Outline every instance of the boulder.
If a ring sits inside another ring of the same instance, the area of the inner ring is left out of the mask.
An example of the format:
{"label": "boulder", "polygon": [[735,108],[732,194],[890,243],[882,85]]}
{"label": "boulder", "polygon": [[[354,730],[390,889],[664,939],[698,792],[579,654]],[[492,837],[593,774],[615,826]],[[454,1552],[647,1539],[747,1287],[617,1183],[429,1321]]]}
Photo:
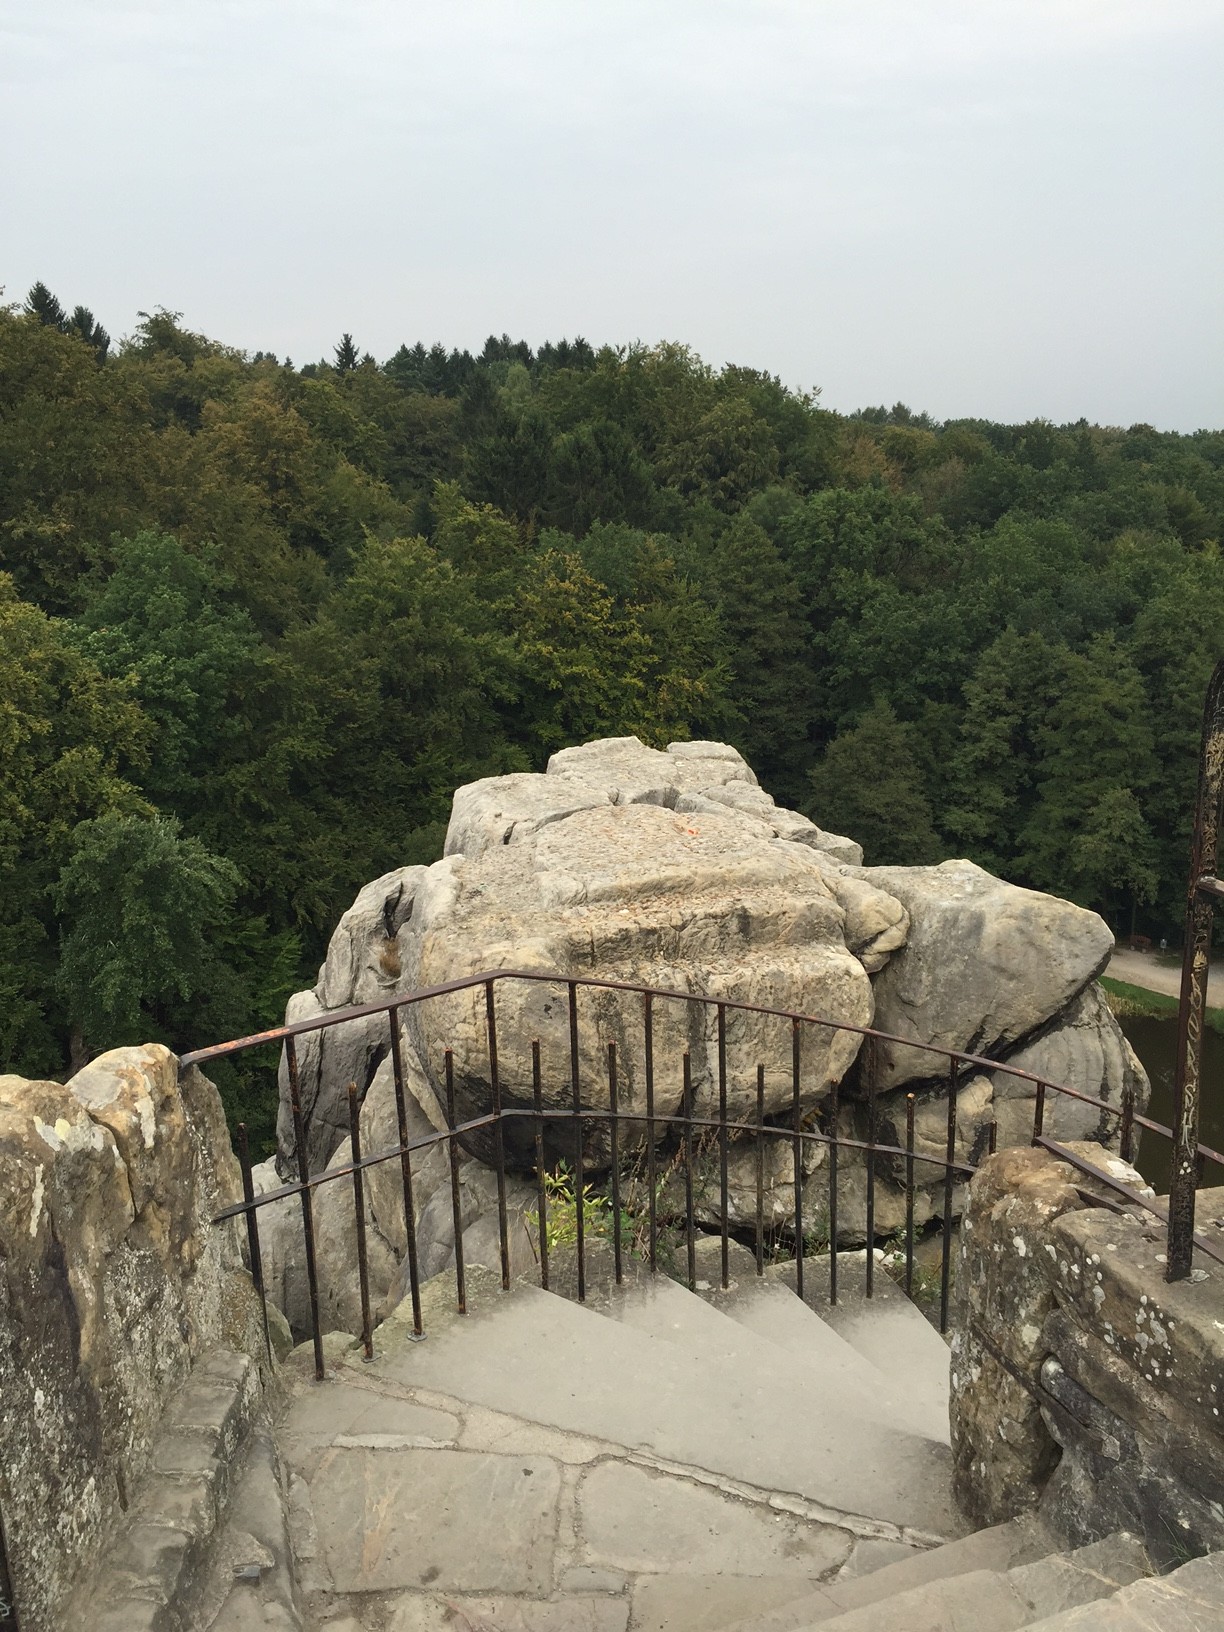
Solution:
{"label": "boulder", "polygon": [[[496,989],[499,1076],[503,1104],[524,1109],[532,1103],[531,1041],[541,1042],[544,1103],[553,1108],[571,1105],[569,1018],[564,977],[579,974],[817,1014],[862,1027],[872,1020],[871,988],[864,966],[845,945],[846,914],[824,876],[830,863],[810,848],[746,833],[735,813],[699,815],[640,801],[586,808],[517,842],[442,863],[448,872],[417,917],[417,979],[428,987],[486,969],[556,971],[557,982],[501,982]],[[608,1106],[607,1044],[618,1045],[620,1109],[635,1118],[645,1112],[642,1000],[637,992],[582,990],[578,998],[579,1088],[583,1105],[595,1111]],[[466,1119],[488,1110],[491,1088],[485,991],[477,988],[409,1009],[405,1017],[426,1074],[440,1099],[445,1049],[453,1049],[460,1114]],[[717,1106],[717,1017],[714,1007],[655,999],[654,1032],[656,1112],[675,1114],[681,1102],[683,1053],[690,1053],[696,1115],[709,1116]],[[728,1106],[742,1120],[754,1114],[757,1064],[765,1066],[767,1115],[791,1104],[791,1026],[784,1020],[729,1010],[726,1017]],[[814,1105],[844,1075],[859,1049],[857,1034],[809,1026],[802,1031],[801,1076],[803,1102]],[[530,1160],[532,1131],[525,1120],[506,1125],[507,1147],[515,1158]],[[601,1162],[607,1155],[607,1124],[587,1124],[589,1160]],[[568,1135],[559,1143],[549,1135],[554,1154],[569,1155]],[[487,1156],[487,1141],[471,1147]]]}
{"label": "boulder", "polygon": [[[396,869],[365,886],[338,923],[314,989],[291,996],[284,1016],[287,1024],[346,1007],[380,1001],[408,988],[411,977],[405,966],[405,946],[410,937],[416,890],[427,869],[419,866]],[[348,1130],[347,1086],[354,1081],[363,1097],[390,1044],[388,1019],[382,1014],[299,1035],[295,1044],[309,1170],[316,1172],[325,1167]],[[296,1157],[287,1063],[283,1051],[279,1069],[278,1170],[285,1178],[296,1173]]]}
{"label": "boulder", "polygon": [[[848,868],[849,875],[876,886],[900,902],[909,914],[910,927],[905,949],[894,954],[875,978],[876,1027],[910,1042],[989,1056],[1013,1045],[1057,1017],[1103,971],[1112,950],[1112,934],[1100,916],[1060,899],[1011,885],[965,860],[953,860],[931,867]],[[947,1073],[945,1061],[905,1042],[881,1044],[879,1085],[884,1090]]]}
{"label": "boulder", "polygon": [[[647,805],[688,818],[673,829],[696,841],[708,832],[724,845],[735,836],[741,858],[724,868],[720,914],[726,918],[735,887],[734,871],[750,855],[785,888],[786,866],[759,853],[780,843],[808,854],[788,869],[845,916],[840,933],[828,926],[829,948],[854,955],[864,970],[877,971],[904,942],[909,920],[901,904],[876,887],[841,875],[841,861],[861,862],[861,847],[775,805],[737,749],[715,742],[672,743],[664,753],[629,737],[595,741],[555,753],[544,775],[520,773],[485,779],[456,790],[442,863],[393,871],[364,888],[338,925],[314,988],[289,999],[286,1022],[313,1018],[340,1008],[384,999],[430,983],[449,963],[433,949],[425,966],[424,924],[444,935],[459,892],[459,873],[500,853],[516,857],[498,876],[534,871],[535,848],[550,830],[558,838],[545,887],[560,895],[548,905],[554,920],[566,912],[565,854],[573,844],[590,843],[590,822],[610,810]],[[389,1047],[388,1021],[375,1015],[299,1036],[295,1045],[310,1171],[325,1167],[347,1134],[347,1086],[354,1081],[363,1098]],[[590,954],[571,965],[569,944],[555,942],[552,958],[533,936],[534,901],[523,901],[524,921],[513,934],[499,929],[502,968],[514,954],[520,967],[590,968]],[[287,1067],[281,1058],[277,1172],[284,1178],[297,1172]],[[660,964],[656,951],[619,954],[615,965],[625,975]],[[673,917],[684,892],[686,857],[676,856],[667,883]],[[819,960],[793,996],[808,1001],[821,991],[823,975]],[[583,1077],[604,1079],[607,1059],[585,1051]],[[677,1097],[682,1046],[671,1049],[671,1101]],[[790,976],[779,969],[771,1000],[786,1005]],[[635,908],[620,927],[622,941],[631,937],[642,914]],[[866,988],[850,973],[860,992],[848,1011],[865,1016]],[[489,958],[460,958],[465,974],[490,966]],[[437,1040],[427,1024],[416,1039],[436,1052]],[[683,935],[695,948],[701,932],[691,924]],[[439,1083],[440,1060],[430,1058],[430,1080]],[[839,958],[834,983],[846,977],[847,964]],[[640,855],[630,855],[626,867],[640,870]],[[640,879],[625,886],[640,893],[647,886]],[[609,904],[617,885],[603,881]],[[695,898],[704,899],[709,886],[699,883]]]}
{"label": "boulder", "polygon": [[[1133,1091],[1136,1111],[1144,1112],[1151,1093],[1147,1075],[1108,1005],[1101,989],[1094,981],[1045,1029],[1003,1056],[1004,1063],[1119,1108],[1127,1089]],[[1052,1093],[1046,1096],[1043,1124],[1045,1133],[1064,1141],[1091,1140],[1117,1147],[1120,1120],[1068,1096]],[[1000,1145],[1022,1144],[1031,1136],[1035,1109],[1036,1085],[1003,1072],[992,1073]]]}

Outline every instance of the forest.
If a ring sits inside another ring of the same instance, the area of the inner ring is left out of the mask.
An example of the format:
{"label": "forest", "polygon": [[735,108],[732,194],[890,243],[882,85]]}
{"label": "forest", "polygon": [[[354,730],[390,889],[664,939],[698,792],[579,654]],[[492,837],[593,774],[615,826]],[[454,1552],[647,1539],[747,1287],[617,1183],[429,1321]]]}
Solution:
{"label": "forest", "polygon": [[[869,863],[922,863],[962,854],[1007,877],[1097,908],[1119,932],[1179,936],[1202,699],[1224,630],[1224,432],[933,419],[900,404],[841,415],[750,366],[711,368],[683,344],[608,346],[489,339],[479,355],[415,342],[379,363],[345,333],[328,359],[306,365],[213,342],[159,308],[117,347],[83,305],[70,314],[39,284],[24,304],[0,307],[0,1069],[58,1077],[107,1046],[159,1038],[180,1049],[276,1024],[288,993],[312,981],[331,928],[362,883],[394,867],[439,856],[454,786],[484,775],[543,767],[553,749],[597,735],[722,738],[738,745],[776,798],[863,842]],[[263,1139],[273,1112],[265,1089],[233,1072],[220,1086]]]}

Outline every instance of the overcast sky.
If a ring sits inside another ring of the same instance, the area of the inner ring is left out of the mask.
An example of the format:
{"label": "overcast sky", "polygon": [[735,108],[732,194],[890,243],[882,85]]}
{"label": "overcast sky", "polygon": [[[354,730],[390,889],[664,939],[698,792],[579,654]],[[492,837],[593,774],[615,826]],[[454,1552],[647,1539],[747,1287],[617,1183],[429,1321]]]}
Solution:
{"label": "overcast sky", "polygon": [[683,339],[710,361],[763,367],[841,410],[899,399],[937,415],[1151,423],[1174,430],[1224,426],[1224,4],[1216,0],[223,0],[0,0],[0,284],[14,301],[39,277],[69,306],[84,301],[118,337],[157,304],[224,342],[306,361],[328,352],[344,329],[382,360],[406,339],[478,348],[490,330],[538,341],[581,333],[594,343]]}

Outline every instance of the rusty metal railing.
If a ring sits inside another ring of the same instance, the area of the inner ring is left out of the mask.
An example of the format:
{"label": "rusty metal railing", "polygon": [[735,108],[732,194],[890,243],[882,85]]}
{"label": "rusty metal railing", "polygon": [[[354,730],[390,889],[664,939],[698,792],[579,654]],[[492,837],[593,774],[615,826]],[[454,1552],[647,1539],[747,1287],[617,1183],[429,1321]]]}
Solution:
{"label": "rusty metal railing", "polygon": [[[730,1139],[737,1134],[756,1137],[754,1244],[757,1273],[764,1269],[764,1149],[767,1139],[789,1143],[794,1194],[795,1291],[804,1297],[803,1155],[815,1143],[828,1151],[829,1300],[838,1300],[839,1154],[853,1150],[865,1155],[865,1292],[874,1293],[877,1162],[884,1157],[900,1164],[905,1175],[906,1212],[903,1285],[912,1295],[915,1275],[915,1168],[921,1163],[942,1173],[939,1329],[948,1327],[955,1186],[972,1176],[976,1163],[957,1154],[960,1092],[970,1070],[1001,1074],[1033,1086],[1032,1142],[1063,1156],[1126,1200],[1160,1212],[1107,1170],[1086,1162],[1044,1132],[1051,1094],[1091,1107],[1116,1123],[1121,1154],[1130,1162],[1138,1128],[1172,1138],[1173,1131],[1136,1110],[1132,1085],[1115,1105],[989,1057],[918,1042],[865,1026],[763,1005],[606,979],[527,970],[492,970],[378,1002],[330,1012],[185,1054],[179,1060],[183,1069],[274,1042],[284,1048],[298,1177],[255,1196],[245,1126],[237,1128],[244,1199],[219,1213],[215,1222],[244,1217],[252,1277],[267,1311],[258,1220],[260,1209],[292,1196],[299,1197],[316,1376],[324,1376],[313,1199],[320,1186],[349,1180],[353,1193],[364,1350],[373,1357],[363,1175],[374,1166],[398,1161],[404,1209],[407,1275],[414,1336],[424,1336],[412,1168],[413,1157],[444,1143],[448,1147],[458,1310],[467,1312],[458,1152],[482,1134],[496,1175],[501,1285],[509,1291],[511,1278],[506,1181],[506,1128],[528,1122],[538,1190],[537,1245],[540,1285],[549,1288],[545,1130],[560,1130],[572,1157],[578,1299],[586,1297],[587,1133],[594,1124],[605,1127],[612,1202],[614,1279],[623,1279],[620,1138],[626,1123],[644,1133],[647,1178],[646,1265],[652,1275],[659,1269],[658,1156],[669,1148],[684,1170],[684,1206],[675,1225],[683,1232],[688,1285],[695,1287],[694,1139],[705,1134],[717,1145],[722,1286],[728,1286],[731,1226],[728,1181]],[[348,1095],[351,1160],[318,1173],[310,1172],[296,1041],[304,1035],[379,1015],[387,1016],[399,1137],[395,1146],[363,1152],[356,1085]],[[409,1137],[401,1023],[403,1012],[454,994],[482,989],[488,1110],[464,1119],[456,1115],[454,1049],[443,1050],[445,1128]],[[564,989],[569,1052],[559,1079],[570,1091],[564,1108],[544,1104],[541,1040],[530,1040],[531,1103],[504,1104],[496,997],[498,987],[515,982],[543,983]],[[641,1002],[643,1106],[626,1110],[619,1095],[623,1064],[615,1041],[606,1041],[606,1105],[584,1103],[579,1040],[579,991],[630,993]],[[906,1094],[906,1144],[878,1140],[879,1049],[889,1043],[933,1056],[948,1087],[942,1154],[915,1148],[915,1093]],[[728,1115],[727,1015],[746,1014],[774,1018],[790,1035],[790,1096],[786,1111],[765,1118],[765,1066],[757,1063],[755,1109],[749,1120]],[[679,1109],[663,1113],[657,1103],[655,1018],[662,1003],[715,1011],[717,1115],[696,1115],[691,1051],[682,1051]],[[807,1027],[860,1037],[858,1098],[865,1110],[866,1139],[839,1132],[841,1082],[832,1080],[819,1107],[804,1105],[801,1042]],[[1191,1244],[1224,1264],[1224,1250],[1200,1235]],[[1224,1154],[1198,1143],[1196,1158],[1224,1166]],[[987,1124],[987,1151],[995,1150],[997,1120]],[[814,1110],[826,1125],[809,1125]]]}
{"label": "rusty metal railing", "polygon": [[1215,899],[1224,896],[1224,883],[1216,876],[1221,800],[1224,789],[1224,660],[1214,670],[1205,699],[1198,784],[1189,874],[1179,1010],[1173,1118],[1174,1140],[1168,1213],[1167,1280],[1186,1279],[1192,1268],[1196,1198],[1199,1176],[1198,1135],[1201,1097],[1203,1037]]}

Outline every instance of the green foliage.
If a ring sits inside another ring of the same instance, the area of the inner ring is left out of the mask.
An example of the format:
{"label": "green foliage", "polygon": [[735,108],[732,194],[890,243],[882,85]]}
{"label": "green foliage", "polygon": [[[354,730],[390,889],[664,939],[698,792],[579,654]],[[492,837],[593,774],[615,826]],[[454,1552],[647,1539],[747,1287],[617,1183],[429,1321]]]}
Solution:
{"label": "green foliage", "polygon": [[206,989],[219,959],[213,936],[224,924],[239,882],[236,870],[193,838],[182,835],[176,820],[156,815],[149,818],[111,812],[82,823],[73,831],[68,857],[51,892],[64,926],[58,975],[70,1022],[88,1038],[113,1045],[140,1041],[161,1033],[168,1005],[187,1002]]}
{"label": "green foliage", "polygon": [[[576,1246],[578,1238],[578,1189],[574,1174],[562,1163],[555,1173],[545,1172],[542,1177],[545,1192],[544,1239],[549,1252]],[[617,1217],[613,1209],[610,1197],[590,1183],[584,1183],[582,1189],[583,1234],[586,1241],[613,1242]],[[640,1221],[622,1208],[620,1215],[620,1235],[626,1253],[634,1250]],[[538,1210],[534,1218],[539,1229]]]}
{"label": "green foliage", "polygon": [[888,703],[880,699],[865,712],[853,728],[839,735],[829,746],[821,762],[810,773],[812,788],[809,813],[821,827],[857,838],[874,865],[914,865],[941,860],[942,847],[934,828],[930,806],[925,796],[911,728],[901,723]]}
{"label": "green foliage", "polygon": [[[345,334],[330,360],[300,368],[222,346],[158,307],[116,351],[93,314],[36,284],[23,308],[0,308],[0,1066],[48,1073],[136,1031],[189,1043],[273,1024],[289,991],[310,979],[337,916],[370,876],[439,855],[453,788],[464,780],[543,765],[554,748],[596,734],[730,738],[778,798],[863,841],[869,862],[918,862],[956,853],[1159,934],[1178,932],[1203,693],[1224,628],[1224,433],[933,420],[900,404],[842,418],[750,367],[710,368],[687,347],[488,340],[479,353],[409,343],[380,367]],[[271,1080],[246,1067],[226,1073],[226,1102],[261,1141],[270,1136]],[[88,925],[69,907],[75,889],[98,906]]]}

